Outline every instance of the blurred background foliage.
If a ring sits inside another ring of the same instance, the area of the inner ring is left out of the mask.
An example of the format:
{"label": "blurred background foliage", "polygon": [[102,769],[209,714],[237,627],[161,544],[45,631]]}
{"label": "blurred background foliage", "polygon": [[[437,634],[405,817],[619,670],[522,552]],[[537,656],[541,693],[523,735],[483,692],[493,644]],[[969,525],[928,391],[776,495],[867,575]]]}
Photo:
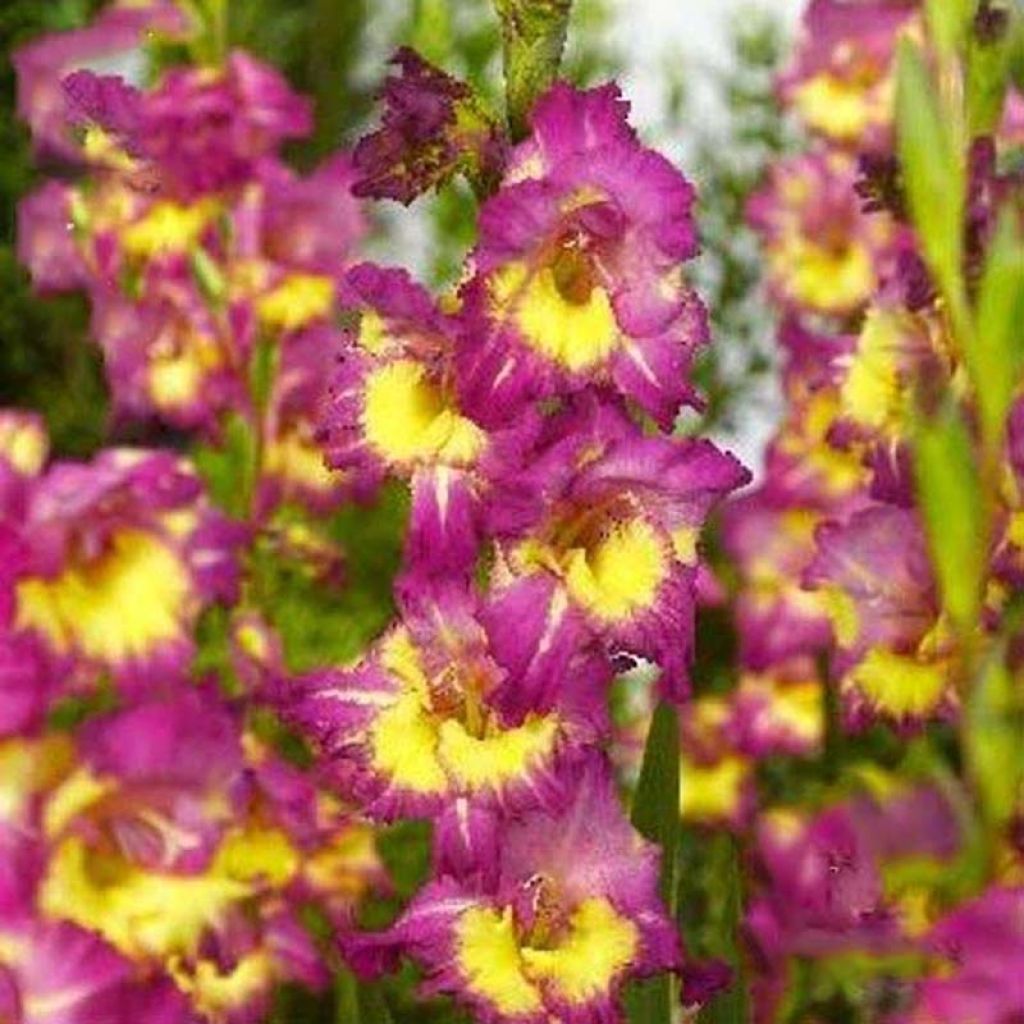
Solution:
{"label": "blurred background foliage", "polygon": [[30,156],[27,128],[15,116],[16,82],[9,55],[20,45],[43,32],[66,30],[85,23],[101,4],[98,0],[55,0],[41,4],[38,0],[10,0],[0,5],[0,163],[0,404],[34,408],[45,413],[60,451],[84,455],[99,446],[104,438],[105,392],[98,355],[86,340],[88,313],[84,299],[76,295],[50,298],[44,301],[31,294],[27,273],[18,265],[15,253],[17,202],[37,178]]}

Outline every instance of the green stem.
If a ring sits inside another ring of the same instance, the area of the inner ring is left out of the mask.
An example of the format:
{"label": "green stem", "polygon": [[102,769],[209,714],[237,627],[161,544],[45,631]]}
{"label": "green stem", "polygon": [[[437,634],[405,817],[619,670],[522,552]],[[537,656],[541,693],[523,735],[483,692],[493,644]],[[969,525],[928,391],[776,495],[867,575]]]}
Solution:
{"label": "green stem", "polygon": [[[631,819],[638,832],[661,848],[661,867],[660,888],[661,896],[671,916],[675,916],[678,886],[677,866],[680,829],[679,804],[680,768],[678,712],[675,706],[661,702],[652,719],[645,747],[640,776],[634,796]],[[676,980],[672,974],[662,974],[630,986],[626,993],[627,1015],[631,1024],[669,1024],[678,999]]]}
{"label": "green stem", "polygon": [[536,98],[552,84],[557,75],[566,39],[572,0],[494,0],[494,5],[501,22],[506,89],[507,115],[510,131],[514,140],[524,137],[527,131],[527,118]]}
{"label": "green stem", "polygon": [[263,337],[257,342],[250,369],[250,395],[252,407],[252,442],[250,446],[251,462],[247,476],[246,508],[251,522],[255,522],[256,514],[255,504],[258,492],[258,484],[262,472],[268,429],[268,416],[270,401],[277,369],[279,347],[275,339]]}
{"label": "green stem", "polygon": [[708,877],[712,880],[718,897],[710,910],[708,925],[711,942],[702,952],[724,959],[733,971],[732,984],[703,1007],[698,1017],[699,1024],[738,1024],[749,1020],[749,999],[739,936],[744,910],[741,840],[727,831],[719,831],[706,838],[706,854],[709,871]]}
{"label": "green stem", "polygon": [[196,63],[217,67],[222,65],[227,55],[229,44],[229,0],[180,0],[181,4],[199,28],[189,48]]}
{"label": "green stem", "polygon": [[834,781],[838,779],[842,753],[843,731],[840,713],[839,699],[834,681],[831,677],[828,658],[824,654],[817,660],[818,676],[822,690],[822,714],[823,718],[822,747],[822,766],[825,777],[828,781]]}

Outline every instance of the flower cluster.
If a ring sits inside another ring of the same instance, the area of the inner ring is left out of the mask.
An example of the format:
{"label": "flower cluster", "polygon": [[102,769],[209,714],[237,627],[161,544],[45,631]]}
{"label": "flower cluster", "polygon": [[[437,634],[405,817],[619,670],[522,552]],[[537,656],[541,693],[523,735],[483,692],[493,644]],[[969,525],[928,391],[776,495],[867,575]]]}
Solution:
{"label": "flower cluster", "polygon": [[[302,178],[282,162],[280,146],[312,129],[309,107],[274,70],[237,51],[216,68],[186,64],[166,70],[147,90],[82,68],[87,62],[137,55],[158,36],[184,46],[200,31],[182,7],[157,3],[108,7],[86,28],[33,41],[16,54],[20,104],[38,152],[62,173],[25,198],[19,213],[19,252],[40,292],[85,290],[113,401],[115,427],[135,419],[153,439],[191,429],[206,443],[194,460],[175,447],[106,447],[87,461],[51,460],[44,421],[32,412],[0,411],[0,964],[0,1017],[25,1024],[140,1020],[181,1024],[264,1019],[281,982],[328,988],[339,936],[352,932],[364,899],[389,888],[372,824],[284,741],[281,729],[253,700],[257,676],[282,653],[255,610],[254,563],[266,549],[321,563],[341,557],[315,532],[322,517],[353,491],[355,482],[327,472],[313,437],[322,384],[342,335],[338,323],[342,281],[365,227],[344,153]],[[233,470],[215,501],[209,465],[220,457]],[[211,634],[226,652],[211,662]]]}
{"label": "flower cluster", "polygon": [[[757,1020],[793,1019],[793,1000],[856,999],[886,1021],[996,1021],[1024,1010],[1018,985],[988,974],[994,961],[979,954],[980,983],[969,979],[972,953],[956,950],[966,980],[940,972],[911,988],[925,957],[989,913],[1007,915],[1020,890],[992,888],[944,922],[938,918],[965,893],[936,884],[951,857],[969,861],[962,818],[953,815],[948,785],[901,793],[895,782],[871,778],[871,801],[849,795],[849,779],[836,791],[814,792],[812,809],[758,805],[750,790],[755,768],[734,724],[753,677],[792,728],[805,721],[808,745],[789,754],[819,750],[824,784],[836,776],[840,745],[850,747],[844,773],[865,770],[861,759],[889,743],[934,750],[932,738],[951,726],[969,737],[977,652],[1005,636],[1008,597],[1018,585],[1018,549],[1013,538],[1019,485],[1014,410],[984,486],[994,486],[991,540],[985,540],[978,621],[958,621],[935,561],[943,542],[924,496],[917,444],[924,423],[948,404],[976,426],[979,404],[961,325],[921,239],[920,214],[912,220],[906,151],[896,145],[896,79],[900,47],[925,45],[931,61],[942,63],[922,4],[900,0],[813,0],[806,12],[795,55],[780,79],[779,96],[807,134],[807,151],[780,159],[747,207],[764,252],[766,293],[777,310],[784,413],[766,451],[762,482],[725,509],[723,543],[738,576],[734,605],[742,685],[696,722],[707,771],[716,771],[719,799],[697,801],[697,819],[742,828],[756,815],[750,838],[755,878],[745,916]],[[1017,97],[1010,95],[1001,125],[964,154],[966,205],[962,226],[963,274],[973,302],[1001,208],[1015,205],[1020,183],[996,168],[1014,146]],[[1008,851],[990,882],[1018,881],[1019,850],[1005,833],[994,841]],[[981,47],[990,10],[986,3],[967,30]],[[973,429],[971,458],[983,459],[981,429]],[[1012,973],[1011,940],[994,955]],[[794,974],[815,963],[801,996]],[[930,753],[906,774],[927,777]],[[933,867],[916,871],[896,864],[914,858]],[[801,712],[788,700],[807,684]],[[1014,654],[1006,668],[1020,686]]]}
{"label": "flower cluster", "polygon": [[246,719],[243,705],[206,680],[192,679],[197,619],[210,607],[239,601],[240,552],[247,530],[214,509],[190,463],[171,452],[107,448],[90,463],[48,462],[45,429],[35,416],[7,412],[0,416],[0,539],[4,555],[0,636],[0,762],[3,766],[0,975],[14,1020],[34,1023],[59,1019],[90,1024],[98,1020],[240,1020],[260,1017],[276,983],[288,978],[322,986],[328,978],[323,954],[301,922],[314,907],[336,929],[350,929],[363,894],[385,883],[369,825],[316,778],[283,760]]}
{"label": "flower cluster", "polygon": [[[317,1019],[347,1019],[351,1002],[438,1000],[426,1013],[498,1024],[618,1024],[641,1003],[663,1024],[713,999],[712,1016],[763,1023],[857,1019],[889,1024],[1002,1024],[1024,1018],[1024,795],[1021,604],[1024,575],[1024,401],[1014,335],[1024,269],[1021,100],[1007,80],[1020,17],[993,0],[956,14],[916,0],[812,0],[776,94],[808,143],[771,164],[745,210],[763,251],[763,295],[776,314],[782,410],[758,481],[700,430],[700,358],[710,340],[707,314],[689,279],[698,244],[691,183],[637,134],[618,86],[573,87],[517,31],[544,32],[568,5],[541,5],[521,22],[500,3],[509,83],[549,82],[504,124],[475,89],[403,47],[382,86],[379,123],[358,144],[299,174],[284,153],[312,135],[312,108],[277,71],[227,43],[233,26],[223,3],[114,0],[86,27],[32,41],[15,54],[20,108],[47,179],[20,205],[18,248],[38,293],[83,292],[112,401],[108,446],[67,460],[35,412],[0,409],[0,1021],[22,1024],[245,1024],[274,1019],[284,985],[319,991]],[[410,203],[459,179],[474,237],[455,284],[436,291],[361,254],[369,198]]]}
{"label": "flower cluster", "polygon": [[[2,759],[15,766],[0,825],[5,857],[0,896],[14,923],[0,934],[0,1009],[9,995],[26,1024],[48,1021],[51,1002],[73,1007],[62,1021],[129,1020],[259,1020],[278,982],[323,985],[337,957],[365,976],[416,961],[426,994],[446,994],[488,1021],[620,1020],[620,993],[634,979],[685,968],[678,927],[659,893],[659,852],[624,815],[608,758],[610,686],[625,666],[650,664],[663,698],[679,704],[689,695],[702,526],[716,504],[748,479],[741,464],[709,441],[673,433],[680,410],[701,404],[690,370],[708,335],[705,312],[683,269],[697,250],[692,187],[673,165],[638,139],[617,86],[582,91],[559,82],[535,102],[525,139],[512,141],[470,88],[404,49],[384,90],[382,125],[355,148],[302,177],[283,162],[281,145],[311,131],[310,108],[274,70],[235,50],[215,64],[165,68],[146,89],[82,66],[168,37],[184,48],[204,27],[171,3],[108,8],[91,27],[33,42],[18,54],[23,109],[39,150],[67,172],[24,199],[19,249],[39,292],[85,291],[119,426],[130,420],[198,442],[193,460],[170,449],[106,448],[86,463],[49,461],[44,427],[29,413],[0,417]],[[344,664],[294,656],[267,564],[301,561],[324,589],[336,588],[342,554],[331,531],[335,509],[397,488],[410,495],[392,622]],[[410,200],[461,173],[481,197],[477,238],[456,291],[436,297],[404,271],[353,259],[365,225],[356,195]],[[380,829],[409,818],[432,823],[432,875],[385,930],[359,927],[363,902],[389,886],[374,843]],[[41,971],[48,955],[69,959],[67,978]],[[769,731],[751,692],[748,733]]]}
{"label": "flower cluster", "polygon": [[[147,419],[217,439],[229,412],[258,423],[263,438],[260,494],[253,497],[264,509],[288,499],[323,505],[346,494],[343,482],[326,475],[312,439],[315,398],[339,337],[335,328],[340,281],[364,230],[363,214],[349,192],[354,174],[348,157],[341,153],[301,178],[280,159],[281,143],[307,135],[312,127],[310,108],[275,71],[238,50],[218,69],[188,66],[169,69],[150,90],[140,91],[120,78],[70,69],[115,47],[139,46],[143,27],[163,8],[133,10],[139,30],[125,38],[125,10],[113,7],[90,28],[34,42],[19,53],[24,114],[40,132],[39,143],[54,148],[84,173],[75,182],[49,181],[22,202],[19,221],[19,253],[40,292],[86,289],[92,308],[92,333],[103,354],[116,419]],[[253,390],[252,376],[268,346],[280,364],[277,374],[263,374],[268,395]],[[52,87],[37,97],[30,76],[46,68]],[[63,116],[56,122],[45,113],[58,102]]]}
{"label": "flower cluster", "polygon": [[[341,353],[320,433],[330,466],[362,478],[406,480],[412,494],[404,561],[396,589],[400,618],[356,664],[277,680],[277,700],[286,719],[310,738],[330,779],[376,821],[423,816],[434,822],[434,876],[388,930],[353,941],[348,955],[364,971],[384,970],[405,954],[424,968],[426,991],[452,994],[484,1020],[617,1019],[617,996],[627,980],[682,966],[679,937],[658,896],[657,852],[630,827],[617,801],[602,746],[609,735],[607,692],[619,665],[642,659],[657,665],[662,693],[675,700],[687,694],[700,530],[712,506],[747,478],[740,464],[707,441],[669,436],[680,407],[697,399],[687,375],[695,350],[708,339],[703,311],[679,266],[695,252],[691,186],[665,159],[642,145],[626,121],[627,107],[612,85],[585,92],[558,83],[534,107],[527,139],[508,147],[499,188],[480,207],[478,239],[457,292],[439,303],[401,271],[359,265],[345,279],[344,300],[360,317]],[[370,149],[378,161],[403,151],[409,126],[388,114]],[[374,166],[361,189],[387,179],[386,167]],[[453,90],[441,78],[431,79],[446,96]]]}

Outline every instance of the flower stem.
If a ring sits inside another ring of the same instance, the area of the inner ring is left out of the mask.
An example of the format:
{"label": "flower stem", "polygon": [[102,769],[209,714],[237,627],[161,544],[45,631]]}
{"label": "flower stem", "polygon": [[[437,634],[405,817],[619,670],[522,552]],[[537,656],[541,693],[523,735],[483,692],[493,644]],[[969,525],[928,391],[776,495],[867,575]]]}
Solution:
{"label": "flower stem", "polygon": [[572,0],[494,0],[494,5],[501,22],[506,89],[507,118],[513,140],[521,139],[527,133],[527,118],[536,98],[549,87],[556,78],[565,44]]}

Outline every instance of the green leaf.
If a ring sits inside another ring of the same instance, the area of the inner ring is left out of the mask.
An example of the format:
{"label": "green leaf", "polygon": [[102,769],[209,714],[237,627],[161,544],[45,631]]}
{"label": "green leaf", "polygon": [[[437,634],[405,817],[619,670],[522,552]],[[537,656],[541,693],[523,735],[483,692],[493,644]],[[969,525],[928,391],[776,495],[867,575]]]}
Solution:
{"label": "green leaf", "polygon": [[920,420],[916,432],[914,450],[914,467],[920,506],[923,514],[932,562],[946,609],[955,623],[965,632],[974,629],[980,608],[982,576],[987,542],[974,447],[966,424],[955,406],[949,403],[933,418]]}
{"label": "green leaf", "polygon": [[278,368],[280,347],[273,337],[261,337],[256,343],[249,368],[249,391],[256,409],[261,415],[268,405]]}
{"label": "green leaf", "polygon": [[197,469],[216,504],[229,513],[239,517],[244,516],[247,510],[247,498],[253,486],[254,447],[255,439],[248,423],[242,415],[232,414],[226,418],[219,446],[201,446],[196,449],[193,457]]}
{"label": "green leaf", "polygon": [[997,39],[986,39],[973,32],[968,36],[965,58],[965,87],[968,127],[971,138],[994,133],[1000,122],[1009,83],[1011,58],[1014,37],[1009,25],[1006,31]]}
{"label": "green leaf", "polygon": [[409,45],[429,61],[441,65],[448,59],[453,49],[453,32],[452,15],[455,8],[446,0],[415,0],[412,31]]}
{"label": "green leaf", "polygon": [[537,97],[553,83],[558,72],[566,39],[572,0],[494,0],[494,6],[501,22],[508,120],[514,138],[521,138],[526,132],[527,117]]}
{"label": "green leaf", "polygon": [[336,973],[334,985],[335,999],[335,1024],[361,1024],[361,1011],[359,997],[359,985],[352,973],[346,969],[341,969]]}
{"label": "green leaf", "polygon": [[990,830],[1001,830],[1024,804],[1024,698],[1006,665],[1004,645],[1000,645],[983,669],[967,699],[965,744],[973,782],[985,821]]}
{"label": "green leaf", "polygon": [[975,0],[926,0],[925,13],[930,34],[940,54],[951,55],[960,49],[965,41],[967,33],[974,12]]}
{"label": "green leaf", "polygon": [[359,1012],[359,985],[350,971],[342,969],[334,977],[334,1016],[335,1024],[361,1024],[361,1016]]}
{"label": "green leaf", "polygon": [[899,152],[911,211],[925,257],[956,318],[963,307],[962,255],[965,200],[965,161],[956,140],[952,112],[943,108],[920,47],[905,39],[900,46],[898,67],[896,108]]}
{"label": "green leaf", "polygon": [[733,983],[713,999],[702,1009],[698,1017],[699,1024],[738,1024],[749,1020],[748,996],[738,938],[739,928],[743,915],[743,884],[739,843],[736,837],[722,830],[706,840],[708,848],[709,877],[716,890],[707,927],[708,935],[703,953],[724,959],[733,970]]}
{"label": "green leaf", "polygon": [[[676,907],[678,847],[680,830],[679,803],[680,768],[678,710],[672,705],[662,702],[655,711],[647,738],[640,775],[634,797],[631,818],[638,831],[661,848],[661,897],[673,918]],[[670,1024],[676,1001],[676,988],[673,975],[665,974],[631,985],[626,994],[626,1006],[631,1024]]]}
{"label": "green leaf", "polygon": [[227,292],[227,283],[223,272],[203,246],[196,246],[189,252],[189,261],[194,279],[202,294],[209,304],[216,307],[222,305]]}
{"label": "green leaf", "polygon": [[369,1024],[393,1024],[393,1018],[387,1003],[379,986],[375,984],[365,984],[360,986],[359,993],[359,1001],[361,1012],[361,1018]]}
{"label": "green leaf", "polygon": [[1024,348],[1019,333],[1024,317],[1024,246],[1012,215],[1004,212],[992,240],[980,285],[976,313],[976,329],[965,353],[981,415],[984,435],[988,443],[994,446],[1001,440],[1005,421],[1024,366]]}

